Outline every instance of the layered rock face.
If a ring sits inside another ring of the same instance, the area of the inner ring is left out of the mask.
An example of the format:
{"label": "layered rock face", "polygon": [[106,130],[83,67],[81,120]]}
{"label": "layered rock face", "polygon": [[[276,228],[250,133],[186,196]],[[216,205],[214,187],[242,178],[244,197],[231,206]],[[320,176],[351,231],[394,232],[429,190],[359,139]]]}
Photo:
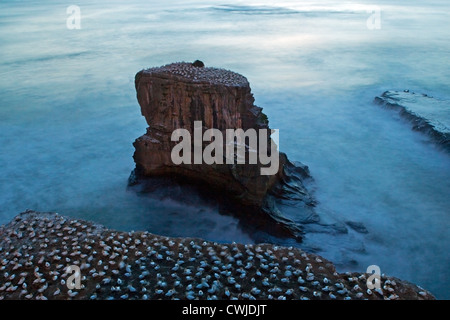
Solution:
{"label": "layered rock face", "polygon": [[[172,141],[171,137],[174,129],[187,129],[194,137],[194,121],[201,121],[203,126],[202,131],[213,128],[220,130],[225,138],[227,129],[255,129],[258,134],[260,129],[269,129],[267,118],[260,108],[254,105],[254,99],[247,79],[241,75],[222,69],[204,67],[200,64],[182,63],[175,63],[169,65],[140,71],[135,78],[137,97],[142,113],[149,126],[146,133],[134,142],[135,150],[134,159],[136,163],[135,177],[175,176],[187,178],[191,183],[200,183],[214,189],[225,191],[234,200],[244,205],[253,207],[266,212],[279,222],[289,225],[287,221],[277,214],[268,198],[270,194],[292,196],[296,199],[312,202],[301,180],[309,176],[307,168],[303,166],[294,166],[287,159],[285,154],[279,152],[278,172],[272,175],[261,175],[261,169],[268,166],[259,161],[255,164],[226,164],[225,158],[222,164],[185,164],[174,164],[171,157],[172,150],[179,141]],[[267,154],[271,154],[271,140],[270,133],[267,137]],[[245,148],[246,159],[249,159],[250,148]],[[203,148],[211,142],[203,142]],[[291,225],[296,230],[297,234],[300,229]]]}
{"label": "layered rock face", "polygon": [[398,111],[400,115],[411,122],[413,126],[413,130],[420,131],[426,134],[443,150],[450,153],[450,114],[449,101],[434,98],[426,94],[418,94],[405,89],[404,91],[385,91],[382,95],[375,97],[374,102],[379,105]]}

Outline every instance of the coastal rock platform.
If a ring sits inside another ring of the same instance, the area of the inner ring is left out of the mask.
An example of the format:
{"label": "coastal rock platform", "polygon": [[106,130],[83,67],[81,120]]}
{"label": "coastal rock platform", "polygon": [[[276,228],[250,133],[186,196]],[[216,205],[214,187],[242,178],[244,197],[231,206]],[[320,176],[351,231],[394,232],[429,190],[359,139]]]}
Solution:
{"label": "coastal rock platform", "polygon": [[[381,275],[380,289],[367,289],[367,280],[370,275],[362,273],[338,273],[332,263],[317,255],[304,252],[300,249],[263,244],[216,243],[192,238],[173,238],[155,235],[147,232],[122,232],[108,229],[100,225],[55,214],[27,211],[17,216],[8,224],[0,227],[0,299],[25,299],[36,300],[59,299],[221,299],[304,299],[390,299],[434,299],[433,295],[416,285],[391,277]],[[72,275],[68,270],[69,265],[79,267],[80,288],[68,289]]]}
{"label": "coastal rock platform", "polygon": [[402,91],[386,91],[381,96],[375,97],[374,102],[387,108],[398,111],[401,116],[411,122],[414,130],[422,132],[426,134],[440,147],[445,151],[450,153],[450,102],[432,97],[426,94],[415,93],[408,90]]}

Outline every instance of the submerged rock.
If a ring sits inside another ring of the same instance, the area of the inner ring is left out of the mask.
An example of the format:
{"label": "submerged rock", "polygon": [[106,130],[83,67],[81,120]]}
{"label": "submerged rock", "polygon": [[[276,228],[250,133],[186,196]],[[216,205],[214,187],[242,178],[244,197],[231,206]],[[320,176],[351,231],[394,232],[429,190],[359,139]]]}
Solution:
{"label": "submerged rock", "polygon": [[[180,142],[171,140],[173,132],[178,129],[186,129],[194,139],[191,139],[192,150],[195,150],[195,121],[201,121],[201,134],[208,129],[218,129],[225,138],[227,129],[255,130],[260,141],[267,139],[267,150],[262,150],[268,155],[272,155],[270,132],[267,137],[260,135],[265,130],[269,130],[268,120],[261,108],[254,105],[254,99],[247,79],[242,75],[222,69],[206,67],[200,61],[193,63],[175,63],[160,67],[143,70],[136,74],[135,81],[137,96],[141,111],[149,126],[146,133],[134,142],[135,149],[134,158],[137,167],[130,178],[130,184],[137,184],[150,177],[164,177],[180,179],[190,184],[196,184],[218,193],[226,193],[227,197],[233,202],[246,207],[243,211],[257,213],[257,219],[278,225],[277,230],[300,240],[302,232],[300,225],[285,217],[276,207],[276,199],[294,200],[305,204],[300,210],[307,211],[306,216],[314,215],[313,209],[314,201],[304,185],[304,180],[311,178],[307,167],[301,164],[295,165],[289,161],[284,153],[279,153],[278,164],[274,174],[263,175],[261,170],[269,166],[261,163],[260,159],[254,164],[248,164],[250,154],[256,151],[245,145],[245,164],[227,164],[226,156],[222,156],[223,164],[189,163],[174,164],[171,157],[173,148]],[[204,149],[210,141],[204,142],[200,150]]]}
{"label": "submerged rock", "polygon": [[345,223],[351,228],[357,232],[360,233],[364,233],[364,234],[368,233],[368,231],[364,224],[360,222],[350,221],[346,221]]}
{"label": "submerged rock", "polygon": [[[381,275],[379,289],[371,290],[366,286],[371,275],[363,273],[337,273],[333,264],[320,256],[297,249],[264,244],[247,245],[241,244],[222,244],[191,238],[175,238],[159,236],[145,232],[123,232],[111,230],[94,223],[62,216],[54,213],[42,213],[28,211],[19,215],[8,224],[0,227],[0,300],[5,299],[43,300],[54,299],[110,300],[115,299],[226,299],[303,299],[327,300],[342,299],[368,299],[372,300],[411,299],[427,300],[435,298],[428,291],[402,280]],[[79,266],[79,278],[75,271]],[[70,289],[71,285],[79,286]],[[68,270],[69,265],[73,271]]]}
{"label": "submerged rock", "polygon": [[398,111],[401,116],[410,121],[413,125],[413,129],[419,131],[423,132],[431,137],[445,151],[450,152],[450,101],[440,100],[424,94],[417,94],[408,90],[402,91],[386,91],[381,96],[375,97],[374,102],[385,107]]}

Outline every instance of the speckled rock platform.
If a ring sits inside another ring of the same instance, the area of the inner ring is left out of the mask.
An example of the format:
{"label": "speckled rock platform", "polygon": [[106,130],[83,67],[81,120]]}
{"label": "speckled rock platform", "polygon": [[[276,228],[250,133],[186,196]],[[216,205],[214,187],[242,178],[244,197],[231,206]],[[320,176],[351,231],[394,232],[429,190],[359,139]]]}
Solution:
{"label": "speckled rock platform", "polygon": [[249,84],[246,78],[240,74],[221,68],[207,67],[195,67],[192,63],[182,62],[178,62],[165,65],[165,66],[149,68],[142,71],[144,75],[155,75],[160,76],[165,74],[170,77],[178,76],[181,81],[185,81],[199,83],[203,82],[211,85],[215,84],[236,87],[248,86]]}
{"label": "speckled rock platform", "polygon": [[[316,255],[306,253],[298,249],[273,246],[268,244],[245,245],[241,244],[221,244],[198,239],[165,237],[143,232],[121,232],[107,229],[94,223],[73,219],[56,214],[28,211],[19,215],[7,225],[0,227],[0,299],[279,299],[435,299],[429,292],[408,282],[381,275],[381,289],[367,290],[365,274],[350,273],[342,274],[337,273],[332,263]],[[71,274],[66,272],[69,265],[80,266],[81,289],[68,290],[67,283]]]}

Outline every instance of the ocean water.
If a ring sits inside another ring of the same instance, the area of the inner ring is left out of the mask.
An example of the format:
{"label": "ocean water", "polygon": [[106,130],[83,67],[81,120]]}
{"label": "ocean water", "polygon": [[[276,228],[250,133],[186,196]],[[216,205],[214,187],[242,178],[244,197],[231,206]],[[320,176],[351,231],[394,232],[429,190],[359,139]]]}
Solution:
{"label": "ocean water", "polygon": [[[169,236],[194,236],[216,241],[249,243],[255,241],[250,228],[233,216],[220,213],[215,206],[201,203],[194,193],[187,203],[157,193],[151,198],[127,190],[127,179],[134,166],[132,141],[145,132],[146,124],[135,98],[134,74],[141,69],[177,61],[202,60],[208,66],[222,67],[244,74],[250,81],[257,105],[263,107],[272,127],[280,130],[280,147],[290,158],[308,165],[315,180],[314,192],[322,222],[346,227],[346,231],[317,232],[310,226],[301,247],[320,254],[336,263],[339,271],[365,271],[368,265],[379,265],[382,272],[419,284],[442,299],[450,299],[448,270],[450,266],[450,156],[441,151],[425,136],[411,130],[411,126],[396,114],[373,104],[372,99],[386,90],[408,90],[426,93],[443,100],[450,100],[450,27],[450,4],[446,0],[421,2],[380,0],[375,3],[364,0],[354,2],[326,1],[238,1],[234,2],[194,1],[163,2],[138,0],[89,2],[84,0],[72,4],[79,5],[81,29],[67,29],[67,1],[1,1],[0,6],[0,224],[7,223],[13,216],[26,209],[49,211],[95,221],[119,230],[144,230]],[[369,230],[365,235],[345,226],[346,220],[362,223]],[[379,28],[371,29],[371,21],[379,22]]]}

